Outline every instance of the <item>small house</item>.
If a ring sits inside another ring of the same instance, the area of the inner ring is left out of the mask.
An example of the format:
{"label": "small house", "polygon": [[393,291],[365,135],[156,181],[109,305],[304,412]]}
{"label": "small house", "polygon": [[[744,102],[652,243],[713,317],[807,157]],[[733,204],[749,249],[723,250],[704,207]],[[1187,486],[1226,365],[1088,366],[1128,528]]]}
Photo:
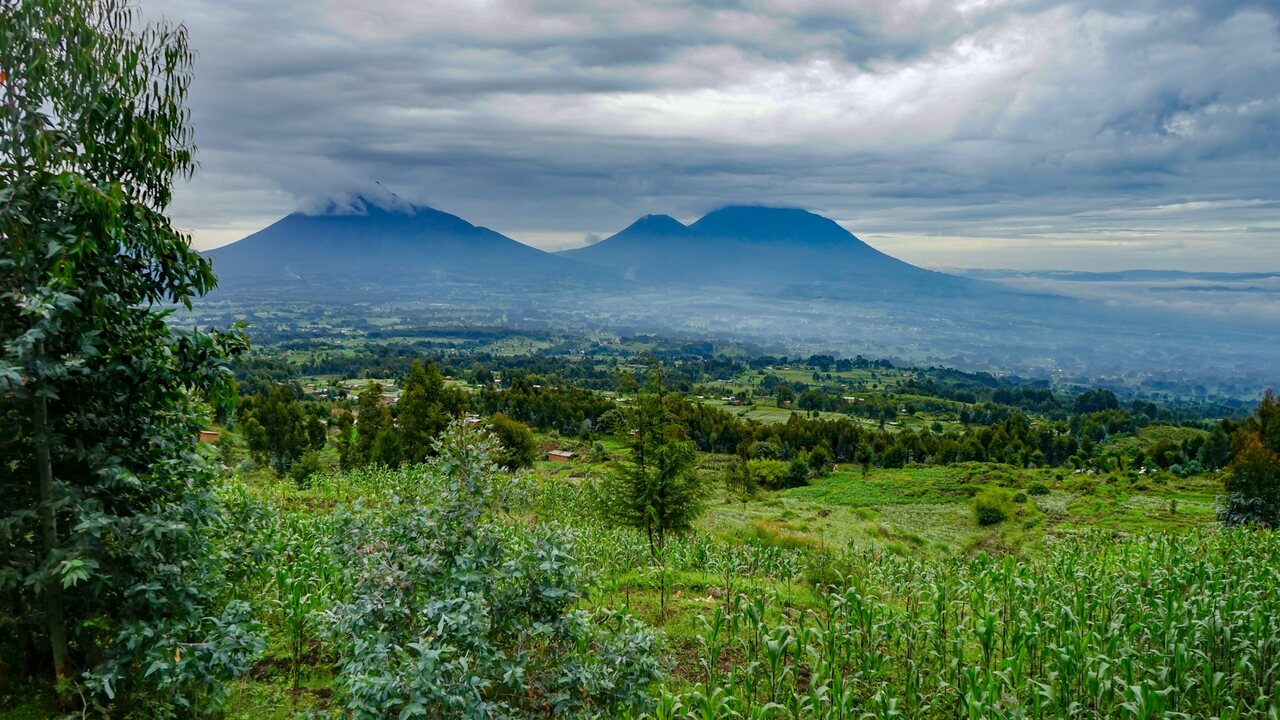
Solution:
{"label": "small house", "polygon": [[547,460],[555,462],[568,462],[572,460],[576,457],[576,454],[572,452],[563,450],[550,450],[547,454]]}

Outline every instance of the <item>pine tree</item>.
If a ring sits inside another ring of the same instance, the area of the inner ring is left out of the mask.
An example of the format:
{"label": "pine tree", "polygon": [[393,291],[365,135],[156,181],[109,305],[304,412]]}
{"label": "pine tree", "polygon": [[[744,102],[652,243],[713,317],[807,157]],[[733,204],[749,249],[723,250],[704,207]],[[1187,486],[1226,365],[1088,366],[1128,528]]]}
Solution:
{"label": "pine tree", "polygon": [[630,457],[615,468],[594,490],[595,501],[606,515],[619,524],[637,527],[645,532],[652,555],[657,558],[669,533],[688,530],[704,509],[705,490],[695,471],[697,458],[694,444],[685,438],[685,430],[676,420],[668,404],[659,366],[655,362],[632,407],[622,412]]}

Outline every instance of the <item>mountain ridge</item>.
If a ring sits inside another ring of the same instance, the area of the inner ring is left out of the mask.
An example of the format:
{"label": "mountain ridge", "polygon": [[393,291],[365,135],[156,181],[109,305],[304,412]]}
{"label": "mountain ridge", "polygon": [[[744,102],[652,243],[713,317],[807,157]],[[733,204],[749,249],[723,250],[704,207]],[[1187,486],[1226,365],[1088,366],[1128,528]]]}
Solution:
{"label": "mountain ridge", "polygon": [[604,293],[616,291],[618,281],[656,286],[729,287],[756,293],[798,293],[805,297],[876,298],[886,293],[907,293],[931,296],[969,292],[987,283],[922,269],[878,251],[832,220],[802,209],[736,204],[713,210],[688,226],[663,213],[643,216],[609,238],[585,247],[550,254],[436,208],[415,205],[395,197],[381,202],[358,196],[348,201],[328,203],[315,212],[295,212],[237,242],[206,252],[225,287],[252,287],[256,283],[285,283],[298,289],[327,290],[350,285],[416,293],[429,285],[467,283],[505,288],[547,286],[566,281],[585,283]]}
{"label": "mountain ridge", "polygon": [[901,289],[916,283],[925,293],[956,292],[982,285],[978,282],[919,268],[875,249],[831,219],[799,208],[746,205],[731,205],[714,210],[687,226],[672,220],[673,224],[646,216],[609,238],[585,247],[562,251],[556,254],[623,274],[628,278],[651,281],[700,282],[748,286],[764,283],[787,285],[820,283],[835,286],[832,290],[842,295]]}

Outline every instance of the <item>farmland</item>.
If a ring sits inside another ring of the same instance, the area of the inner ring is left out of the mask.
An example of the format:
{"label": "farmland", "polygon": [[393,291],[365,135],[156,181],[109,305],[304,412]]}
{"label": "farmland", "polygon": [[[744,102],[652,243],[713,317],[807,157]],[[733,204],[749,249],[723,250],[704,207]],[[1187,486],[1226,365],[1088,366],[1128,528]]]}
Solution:
{"label": "farmland", "polygon": [[[693,532],[670,543],[656,566],[638,532],[608,527],[582,509],[575,488],[599,467],[541,463],[518,479],[526,498],[508,516],[519,526],[558,526],[589,584],[577,606],[628,611],[655,630],[665,670],[646,717],[896,717],[1063,717],[1084,706],[1095,717],[1164,717],[1163,712],[1266,717],[1275,670],[1274,567],[1280,548],[1269,533],[1225,532],[1214,527],[1209,481],[1177,481],[1144,490],[1101,482],[1095,490],[1067,482],[1029,503],[1017,529],[976,527],[964,488],[985,481],[1027,485],[1053,475],[979,467],[835,473],[822,482],[741,502],[722,494]],[[332,708],[332,648],[318,619],[300,657],[290,656],[289,587],[323,587],[328,603],[348,592],[332,569],[344,565],[343,513],[360,503],[393,513],[431,496],[420,471],[373,471],[318,476],[306,490],[267,478],[230,480],[223,491],[243,509],[258,504],[270,519],[235,540],[246,548],[276,543],[263,568],[246,565],[244,595],[262,598],[274,641],[254,677],[236,683],[229,717],[292,717],[297,710]],[[293,580],[280,581],[273,557],[311,557],[320,554],[315,568],[292,562]]]}
{"label": "farmland", "polygon": [[[1222,406],[1133,397],[1120,404],[1107,393],[866,362],[823,369],[826,358],[763,358],[733,347],[715,355],[653,337],[584,341],[494,334],[376,342],[291,340],[261,348],[240,370],[241,410],[214,427],[221,437],[200,452],[220,469],[216,489],[229,521],[217,534],[229,601],[244,604],[263,642],[251,669],[230,682],[218,710],[226,718],[429,716],[454,702],[472,710],[632,718],[1269,717],[1280,639],[1272,608],[1280,584],[1270,571],[1280,547],[1268,532],[1222,529],[1215,513],[1225,471],[1216,456]],[[632,412],[643,400],[624,378],[649,373],[657,354],[673,391],[666,404],[698,448],[694,470],[705,493],[697,519],[655,550],[641,528],[618,525],[588,500],[601,481],[633,462],[633,440],[610,414]],[[441,434],[437,458],[424,465],[399,459],[394,468],[361,458],[342,413],[369,412],[364,396],[376,384],[393,422],[383,433],[407,426],[416,370],[403,368],[422,356],[432,360],[430,401],[474,419]],[[305,417],[324,417],[328,436],[285,474],[253,444],[249,419],[268,412],[262,392],[290,386]],[[447,658],[463,639],[415,627],[414,613],[445,612],[440,622],[474,623],[488,644],[470,647],[465,663],[432,671],[440,685],[423,686],[406,653],[428,639]],[[503,629],[486,619],[508,591],[432,569],[445,558],[515,573],[502,583],[533,583],[556,598],[502,611],[521,622]],[[503,413],[530,427],[527,467],[510,472],[489,470],[484,416]],[[40,717],[52,699],[39,690],[0,712],[3,718]],[[987,492],[1005,493],[999,522],[981,524],[976,502]],[[460,581],[491,610],[471,604],[446,612],[432,603],[458,591]],[[558,662],[580,663],[570,703],[551,669]],[[373,632],[361,618],[402,604],[408,614],[385,617],[395,632]],[[728,482],[735,467],[758,473],[760,485],[747,490]],[[468,539],[420,540],[455,521]],[[979,461],[946,455],[967,441],[987,456]],[[548,462],[552,448],[573,451],[571,462]],[[474,694],[460,690],[464,677],[491,689]],[[543,621],[550,635],[525,635]],[[511,680],[513,656],[525,675]],[[598,665],[601,652],[621,664]]]}
{"label": "farmland", "polygon": [[[1218,529],[1214,507],[1222,482],[1219,471],[1179,472],[1133,464],[1153,448],[1182,448],[1183,455],[1207,441],[1212,420],[1146,426],[1109,434],[1091,451],[1096,459],[1038,466],[985,461],[884,463],[846,457],[797,486],[738,494],[721,481],[737,455],[701,451],[696,469],[708,489],[706,508],[689,533],[676,536],[654,557],[639,530],[611,525],[584,501],[592,484],[629,458],[627,437],[558,423],[540,409],[526,416],[511,395],[500,407],[534,424],[535,459],[530,468],[496,481],[518,488],[519,501],[504,513],[503,532],[553,527],[584,579],[572,606],[587,613],[624,613],[650,629],[659,671],[643,702],[617,713],[637,717],[955,717],[1062,717],[1086,708],[1095,717],[1161,717],[1161,712],[1266,714],[1271,678],[1177,655],[1221,610],[1211,600],[1182,610],[1194,618],[1149,654],[1158,604],[1170,588],[1207,587],[1218,581],[1207,559],[1255,569],[1237,581],[1266,588],[1276,581],[1261,572],[1272,542]],[[258,468],[233,429],[219,452],[230,471],[223,492],[277,520],[256,532],[321,545],[320,550],[278,548],[287,558],[321,554],[319,576],[284,584],[260,566],[242,571],[261,586],[245,596],[268,598],[288,587],[323,587],[302,653],[282,595],[264,613],[272,641],[253,675],[234,684],[229,717],[290,717],[301,710],[338,710],[358,691],[341,678],[341,661],[320,609],[347,596],[340,569],[350,562],[341,536],[352,508],[395,513],[436,501],[421,485],[426,469],[326,471],[301,486]],[[754,427],[783,429],[797,422],[852,422],[867,433],[923,435],[966,432],[977,405],[924,392],[922,371],[881,366],[823,370],[805,361],[700,373],[689,358],[672,360],[670,376],[686,383],[686,400]],[[581,385],[606,404],[630,397],[612,387],[612,373],[644,373],[643,354],[662,349],[661,341],[623,341],[520,380],[526,360],[500,351],[521,341],[503,338],[488,349],[443,356],[450,384],[479,402],[504,396],[483,387],[485,365],[511,393],[528,392],[541,408],[564,387]],[[1008,519],[989,527],[975,523],[974,496],[990,487],[1008,489],[1016,499]],[[1274,631],[1262,605],[1236,608],[1264,648]],[[302,381],[332,384],[354,397],[371,379],[400,390],[394,375],[344,380],[332,374]],[[805,392],[809,403],[820,393],[844,408],[838,411],[790,407]],[[318,356],[291,351],[285,360],[298,372],[314,366]],[[570,464],[541,459],[553,447],[578,453]],[[1042,588],[1069,584],[1075,595],[1046,596]],[[330,467],[338,461],[332,445],[321,452]],[[1168,563],[1201,558],[1184,572]],[[778,387],[801,391],[784,404]],[[238,544],[261,545],[264,539],[237,538]]]}

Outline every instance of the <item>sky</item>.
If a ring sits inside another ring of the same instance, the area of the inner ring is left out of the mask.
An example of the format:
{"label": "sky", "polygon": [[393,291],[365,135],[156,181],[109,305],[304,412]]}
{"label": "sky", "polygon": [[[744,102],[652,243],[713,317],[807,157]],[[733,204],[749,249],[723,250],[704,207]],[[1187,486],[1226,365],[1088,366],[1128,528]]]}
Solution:
{"label": "sky", "polygon": [[826,215],[882,251],[929,267],[1107,269],[1280,270],[1280,0],[958,0],[603,0],[138,0],[145,18],[185,23],[198,55],[190,100],[201,168],[178,192],[170,213],[201,249],[234,241],[293,211],[381,188],[545,249],[575,247],[607,237],[646,213],[666,213],[688,222],[721,205],[746,203],[805,208]]}

